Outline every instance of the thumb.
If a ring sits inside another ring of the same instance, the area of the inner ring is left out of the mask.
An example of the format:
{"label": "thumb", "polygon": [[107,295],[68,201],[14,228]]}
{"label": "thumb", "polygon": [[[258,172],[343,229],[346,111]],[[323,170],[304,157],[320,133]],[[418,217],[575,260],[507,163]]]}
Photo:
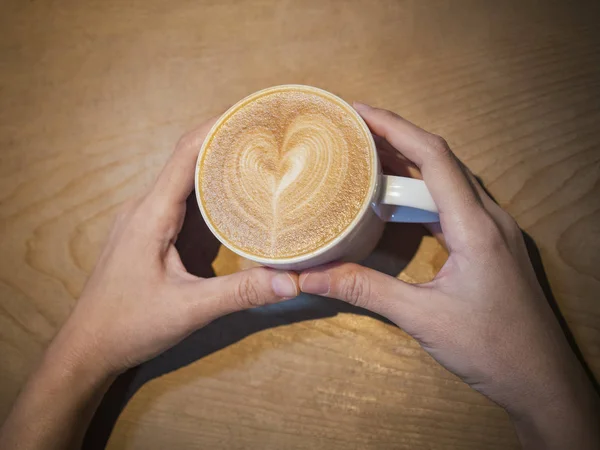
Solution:
{"label": "thumb", "polygon": [[230,275],[199,280],[199,285],[201,292],[201,313],[205,317],[213,319],[233,312],[265,305],[295,297],[299,294],[298,281],[298,275],[293,272],[278,271],[264,267],[260,267],[247,270]]}
{"label": "thumb", "polygon": [[337,263],[308,270],[299,276],[300,290],[306,293],[315,294],[338,299],[359,307],[369,310],[388,318],[404,329],[403,323],[416,313],[419,306],[418,298],[421,294],[421,290],[417,287],[403,282],[398,279],[374,270],[352,263]]}

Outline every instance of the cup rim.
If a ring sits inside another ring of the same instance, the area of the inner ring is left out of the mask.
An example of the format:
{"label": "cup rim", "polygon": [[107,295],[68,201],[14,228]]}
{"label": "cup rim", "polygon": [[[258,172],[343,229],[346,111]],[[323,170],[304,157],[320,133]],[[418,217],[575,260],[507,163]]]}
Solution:
{"label": "cup rim", "polygon": [[[197,203],[204,221],[214,236],[226,247],[236,254],[260,264],[273,267],[303,263],[328,252],[349,235],[363,218],[370,207],[377,188],[379,176],[378,160],[375,142],[371,133],[363,118],[358,113],[349,103],[331,92],[313,86],[297,84],[284,84],[262,89],[247,96],[229,108],[215,123],[207,134],[200,149],[196,162],[194,187]],[[225,121],[235,112],[246,103],[256,98],[272,92],[285,90],[296,89],[307,91],[311,91],[337,102],[355,118],[361,126],[367,137],[370,147],[372,171],[369,190],[359,211],[349,225],[336,237],[324,245],[308,253],[292,257],[280,258],[266,258],[246,252],[229,243],[215,228],[209,219],[201,200],[199,185],[199,178],[201,163],[210,139]]]}

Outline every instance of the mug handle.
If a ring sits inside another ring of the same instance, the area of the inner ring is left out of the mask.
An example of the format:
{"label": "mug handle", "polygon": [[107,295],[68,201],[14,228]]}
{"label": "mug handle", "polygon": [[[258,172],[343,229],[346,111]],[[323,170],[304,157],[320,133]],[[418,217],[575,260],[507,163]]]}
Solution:
{"label": "mug handle", "polygon": [[382,183],[378,201],[373,205],[376,213],[383,221],[393,222],[430,223],[439,221],[438,210],[424,181],[405,177],[382,175]]}

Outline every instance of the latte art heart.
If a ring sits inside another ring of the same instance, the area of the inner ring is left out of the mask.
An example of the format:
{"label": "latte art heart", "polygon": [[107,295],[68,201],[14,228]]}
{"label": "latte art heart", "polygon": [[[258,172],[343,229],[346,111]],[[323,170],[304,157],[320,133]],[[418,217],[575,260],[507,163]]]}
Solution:
{"label": "latte art heart", "polygon": [[364,203],[370,185],[371,165],[368,142],[364,129],[341,105],[314,93],[294,90],[273,93],[257,99],[229,114],[207,143],[201,163],[199,186],[204,209],[212,225],[231,246],[257,256],[269,258],[289,258],[315,251],[343,232],[353,220]]}
{"label": "latte art heart", "polygon": [[[327,197],[332,197],[338,192],[334,184],[328,191],[320,189],[322,183],[326,180],[332,181],[340,172],[344,172],[347,165],[348,154],[345,150],[346,143],[331,121],[323,116],[299,116],[291,123],[285,140],[279,144],[271,132],[257,134],[240,143],[240,153],[228,161],[229,169],[238,173],[240,187],[245,197],[244,203],[251,203],[253,208],[259,213],[254,216],[259,226],[272,233],[272,240],[276,242],[279,223],[296,223],[298,214],[303,215],[306,205],[315,201],[318,195],[322,204]],[[232,197],[236,186],[230,186]]]}

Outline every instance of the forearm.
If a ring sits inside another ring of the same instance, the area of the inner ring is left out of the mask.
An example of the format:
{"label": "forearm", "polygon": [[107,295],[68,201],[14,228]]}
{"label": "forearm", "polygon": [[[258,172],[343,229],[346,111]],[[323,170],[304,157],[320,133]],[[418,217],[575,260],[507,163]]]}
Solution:
{"label": "forearm", "polygon": [[32,375],[23,389],[10,415],[0,431],[0,449],[24,449],[28,450],[41,449],[45,450],[79,448],[86,428],[104,393],[114,378],[104,373],[92,364],[88,364],[68,358],[57,348],[51,346],[38,368]]}

